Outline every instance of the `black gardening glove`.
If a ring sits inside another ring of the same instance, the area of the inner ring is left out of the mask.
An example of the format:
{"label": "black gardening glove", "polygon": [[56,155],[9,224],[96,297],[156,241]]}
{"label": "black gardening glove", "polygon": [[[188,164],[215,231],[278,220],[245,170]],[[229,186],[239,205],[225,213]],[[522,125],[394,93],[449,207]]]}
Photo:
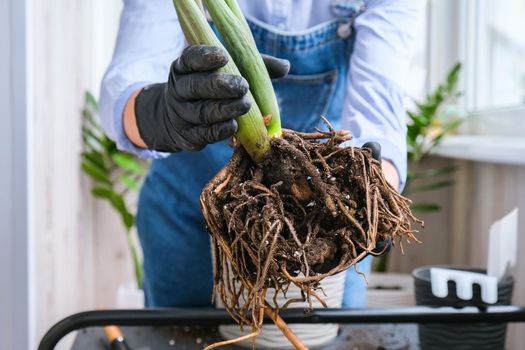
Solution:
{"label": "black gardening glove", "polygon": [[[374,250],[372,250],[375,256],[378,256],[386,254],[390,251],[391,245],[392,243],[390,238],[386,238],[383,240],[376,241],[376,246]],[[362,148],[366,148],[371,149],[372,157],[380,162],[381,162],[381,145],[377,142],[368,142],[363,144]]]}
{"label": "black gardening glove", "polygon": [[[248,112],[252,104],[246,95],[249,89],[247,81],[239,76],[216,71],[228,62],[228,55],[222,48],[202,45],[193,45],[186,48],[180,57],[172,63],[167,83],[157,84],[146,87],[138,94],[135,104],[135,115],[140,136],[148,148],[166,152],[189,151],[197,151],[209,144],[231,137],[237,130],[236,118]],[[262,56],[271,78],[281,78],[287,74],[290,66],[288,61],[269,56]]]}

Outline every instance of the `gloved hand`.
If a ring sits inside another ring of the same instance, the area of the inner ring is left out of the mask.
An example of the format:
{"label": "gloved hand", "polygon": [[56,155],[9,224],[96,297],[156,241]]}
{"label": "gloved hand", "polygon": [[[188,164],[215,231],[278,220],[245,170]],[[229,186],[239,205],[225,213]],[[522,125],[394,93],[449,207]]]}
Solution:
{"label": "gloved hand", "polygon": [[[387,254],[390,250],[392,243],[390,238],[385,238],[384,240],[380,240],[376,241],[376,247],[372,251],[375,256],[379,256]],[[372,157],[380,162],[381,162],[381,145],[377,142],[368,142],[363,144],[362,148],[366,148],[371,149]]]}
{"label": "gloved hand", "polygon": [[[240,76],[216,72],[228,62],[229,57],[223,48],[201,45],[193,45],[186,48],[180,57],[172,63],[167,83],[157,84],[146,87],[137,96],[135,102],[135,113],[137,125],[141,138],[150,149],[169,152],[185,151],[199,151],[207,145],[230,137],[238,130],[235,118],[247,113],[251,107],[251,103],[246,95],[249,90],[248,82]],[[282,78],[288,73],[290,65],[288,61],[269,56],[262,56],[271,78]]]}

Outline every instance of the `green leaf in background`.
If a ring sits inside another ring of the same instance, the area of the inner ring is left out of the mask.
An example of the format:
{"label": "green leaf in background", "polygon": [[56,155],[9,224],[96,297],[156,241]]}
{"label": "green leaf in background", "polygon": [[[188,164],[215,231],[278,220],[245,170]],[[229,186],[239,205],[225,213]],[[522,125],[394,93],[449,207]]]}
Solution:
{"label": "green leaf in background", "polygon": [[110,200],[111,202],[111,198],[113,197],[113,191],[110,189],[103,187],[93,187],[91,190],[91,192],[94,196],[98,198]]}
{"label": "green leaf in background", "polygon": [[451,180],[447,180],[445,181],[437,182],[429,184],[427,184],[415,187],[414,189],[410,190],[410,193],[424,192],[429,191],[435,190],[446,187],[451,186],[454,182]]}
{"label": "green leaf in background", "polygon": [[457,170],[457,166],[446,166],[446,167],[427,169],[429,170],[419,171],[414,174],[412,178],[415,179],[421,178],[436,177],[452,173]]}
{"label": "green leaf in background", "polygon": [[450,134],[454,131],[460,126],[463,121],[464,120],[455,120],[444,127],[442,131],[440,131],[438,135],[433,138],[432,143],[429,148],[429,150],[433,150],[439,146],[440,145],[443,138],[444,137]]}
{"label": "green leaf in background", "polygon": [[[457,88],[461,68],[461,64],[457,63],[447,74],[446,81],[442,84],[438,85],[434,91],[429,93],[425,101],[421,103],[416,103],[417,110],[407,112],[409,121],[407,127],[407,138],[409,169],[409,177],[405,188],[410,188],[412,180],[423,177],[428,178],[435,176],[440,176],[446,173],[439,173],[423,175],[417,169],[421,161],[435,149],[442,141],[443,137],[455,131],[462,123],[461,119],[451,121],[443,126],[441,130],[435,128],[444,122],[440,120],[439,111],[442,110],[443,105],[459,95]],[[417,189],[417,191],[431,190],[435,187],[429,186],[424,186]]]}
{"label": "green leaf in background", "polygon": [[[133,239],[132,230],[134,223],[134,215],[130,210],[126,202],[125,193],[116,190],[117,185],[122,184],[128,189],[138,190],[140,181],[146,172],[145,167],[132,156],[117,149],[116,143],[106,136],[98,120],[98,104],[92,93],[86,92],[85,97],[85,103],[82,113],[82,137],[84,150],[81,154],[82,158],[81,165],[82,170],[94,180],[94,185],[91,190],[92,195],[97,198],[108,201],[121,218],[126,230],[128,245],[132,256],[136,281],[138,286],[142,289],[142,282],[143,270],[140,258],[138,243]],[[118,178],[119,182],[114,182],[110,179]]]}
{"label": "green leaf in background", "polygon": [[90,191],[95,197],[108,200],[110,203],[117,211],[120,215],[127,230],[129,230],[133,226],[134,222],[134,217],[129,211],[122,196],[108,188],[100,187],[95,187]]}
{"label": "green leaf in background", "polygon": [[123,169],[131,172],[138,175],[143,175],[145,174],[145,170],[137,161],[133,156],[121,153],[117,153],[112,155],[112,159],[117,165]]}
{"label": "green leaf in background", "polygon": [[92,129],[97,131],[97,132],[102,134],[103,130],[101,126],[96,122],[92,113],[93,112],[86,108],[82,109],[82,114],[84,118],[84,127],[88,129]]}
{"label": "green leaf in background", "polygon": [[432,118],[436,113],[437,110],[443,99],[440,96],[439,98],[431,97],[431,98],[436,100],[430,103],[418,105],[420,115],[419,113],[418,117],[422,120],[423,120],[425,125],[429,124]]}
{"label": "green leaf in background", "polygon": [[98,104],[96,100],[92,94],[88,91],[85,94],[85,96],[86,106],[90,107],[96,112],[98,112]]}
{"label": "green leaf in background", "polygon": [[93,151],[89,151],[91,152],[84,152],[83,151],[82,156],[85,162],[89,162],[90,163],[94,166],[96,167],[103,172],[107,174],[108,170],[105,165],[104,160],[102,156],[99,152]]}
{"label": "green leaf in background", "polygon": [[106,154],[110,155],[116,153],[124,153],[124,152],[119,150],[115,142],[106,136],[104,134],[104,137],[106,145],[106,149],[105,150]]}
{"label": "green leaf in background", "polygon": [[134,179],[127,175],[121,175],[119,178],[120,181],[128,188],[134,191],[138,191],[140,187],[138,182]]}
{"label": "green leaf in background", "polygon": [[84,126],[83,125],[82,131],[82,135],[85,143],[88,142],[93,141],[96,145],[89,143],[89,146],[94,149],[101,151],[106,148],[108,144],[103,134],[98,134],[96,133],[92,130]]}
{"label": "green leaf in background", "polygon": [[[445,81],[427,94],[425,101],[416,104],[415,111],[407,111],[407,157],[409,161],[408,176],[403,194],[407,194],[434,190],[452,185],[453,181],[441,181],[421,185],[412,189],[414,180],[427,179],[448,175],[455,171],[455,167],[447,167],[425,170],[419,170],[420,163],[437,147],[445,136],[455,131],[460,125],[463,120],[454,120],[444,125],[440,131],[439,126],[444,123],[440,114],[445,105],[461,95],[457,89],[462,65],[458,63],[451,68],[447,74]],[[410,206],[415,213],[429,213],[436,212],[441,209],[439,205],[434,203],[416,203]],[[377,259],[374,270],[383,272],[388,270],[387,254]]]}
{"label": "green leaf in background", "polygon": [[85,161],[83,161],[81,165],[81,166],[85,173],[86,173],[91,177],[96,180],[106,184],[111,185],[112,183],[110,179],[108,174],[103,171],[100,170],[100,169],[89,162]]}
{"label": "green leaf in background", "polygon": [[413,127],[414,126],[419,128],[428,126],[429,122],[428,121],[424,116],[416,114],[417,113],[408,112],[407,111],[408,115],[413,123]]}
{"label": "green leaf in background", "polygon": [[441,137],[451,133],[453,132],[462,124],[463,120],[460,119],[452,121],[444,126],[443,130],[440,134]]}
{"label": "green leaf in background", "polygon": [[127,230],[131,229],[132,226],[133,228],[134,222],[134,217],[129,211],[126,205],[122,196],[114,193],[112,197],[111,198],[111,203],[116,210],[118,211]]}
{"label": "green leaf in background", "polygon": [[424,213],[438,212],[441,208],[438,204],[432,203],[415,203],[411,205],[411,209],[415,212]]}
{"label": "green leaf in background", "polygon": [[461,63],[456,63],[456,64],[449,72],[447,78],[447,92],[449,93],[453,93],[458,83],[461,69],[462,66]]}

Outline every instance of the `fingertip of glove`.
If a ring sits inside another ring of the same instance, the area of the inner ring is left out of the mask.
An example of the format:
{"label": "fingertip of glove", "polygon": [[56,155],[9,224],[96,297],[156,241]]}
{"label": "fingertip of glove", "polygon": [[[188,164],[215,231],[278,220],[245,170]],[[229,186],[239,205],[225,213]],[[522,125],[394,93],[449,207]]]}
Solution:
{"label": "fingertip of glove", "polygon": [[243,96],[247,94],[249,90],[249,84],[247,80],[243,77],[241,76],[237,76],[240,78],[238,83],[239,91],[242,95]]}
{"label": "fingertip of glove", "polygon": [[278,58],[278,59],[280,62],[280,72],[282,77],[286,76],[289,72],[291,68],[291,64],[289,60],[285,59],[282,59]]}
{"label": "fingertip of glove", "polygon": [[262,55],[265,64],[269,74],[272,79],[279,79],[285,77],[289,73],[291,65],[289,60],[267,55]]}
{"label": "fingertip of glove", "polygon": [[200,71],[206,71],[215,70],[224,66],[228,63],[229,57],[226,51],[221,47],[206,45],[190,45],[185,48],[179,58],[174,61],[173,67],[177,73],[186,73]]}
{"label": "fingertip of glove", "polygon": [[203,56],[209,64],[214,63],[217,65],[221,65],[219,66],[221,67],[227,64],[229,60],[229,58],[228,54],[224,48],[215,46],[204,46],[202,53]]}
{"label": "fingertip of glove", "polygon": [[365,142],[367,143],[363,144],[362,148],[367,148],[371,150],[372,156],[375,159],[379,161],[381,160],[381,147],[380,143],[373,141],[369,142]]}
{"label": "fingertip of glove", "polygon": [[252,102],[249,96],[245,95],[239,100],[241,101],[240,104],[241,109],[244,111],[242,114],[246,113],[250,110],[252,106]]}
{"label": "fingertip of glove", "polygon": [[390,250],[392,245],[392,241],[390,237],[385,237],[383,240],[376,242],[376,247],[371,251],[376,254],[383,255],[387,254]]}
{"label": "fingertip of glove", "polygon": [[232,119],[231,122],[231,130],[233,131],[232,135],[233,134],[237,133],[238,129],[238,121],[237,123],[236,119]]}
{"label": "fingertip of glove", "polygon": [[235,118],[245,114],[248,113],[252,106],[252,103],[250,98],[248,95],[244,95],[244,96],[238,99],[232,100],[227,107],[228,108],[224,111],[227,113],[232,117],[230,118]]}
{"label": "fingertip of glove", "polygon": [[237,75],[225,73],[218,73],[217,78],[217,86],[224,90],[228,91],[232,98],[236,97],[241,98],[247,94],[249,90],[249,83],[244,77]]}
{"label": "fingertip of glove", "polygon": [[237,132],[238,128],[238,124],[236,120],[232,118],[232,120],[225,122],[221,123],[218,127],[217,140],[215,141],[223,140],[234,135]]}

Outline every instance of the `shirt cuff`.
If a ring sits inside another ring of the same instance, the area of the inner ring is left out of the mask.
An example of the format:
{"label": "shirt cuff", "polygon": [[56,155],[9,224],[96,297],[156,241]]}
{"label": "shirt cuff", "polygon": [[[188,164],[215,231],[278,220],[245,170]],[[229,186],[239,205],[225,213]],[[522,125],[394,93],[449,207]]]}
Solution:
{"label": "shirt cuff", "polygon": [[124,130],[123,119],[123,115],[124,109],[129,99],[134,92],[146,86],[154,84],[150,82],[138,82],[131,85],[127,88],[124,91],[118,98],[115,103],[114,114],[113,112],[114,120],[114,126],[116,134],[116,139],[115,141],[119,149],[128,151],[142,158],[162,159],[168,157],[170,153],[147,149],[142,148],[135,146],[127,136]]}
{"label": "shirt cuff", "polygon": [[399,146],[389,140],[385,139],[380,139],[376,138],[366,139],[359,138],[348,141],[342,144],[342,146],[362,147],[362,145],[368,142],[378,142],[381,146],[381,157],[383,160],[387,160],[391,162],[395,168],[399,176],[400,184],[398,190],[401,194],[404,188],[406,183],[407,169],[407,153],[402,150]]}

